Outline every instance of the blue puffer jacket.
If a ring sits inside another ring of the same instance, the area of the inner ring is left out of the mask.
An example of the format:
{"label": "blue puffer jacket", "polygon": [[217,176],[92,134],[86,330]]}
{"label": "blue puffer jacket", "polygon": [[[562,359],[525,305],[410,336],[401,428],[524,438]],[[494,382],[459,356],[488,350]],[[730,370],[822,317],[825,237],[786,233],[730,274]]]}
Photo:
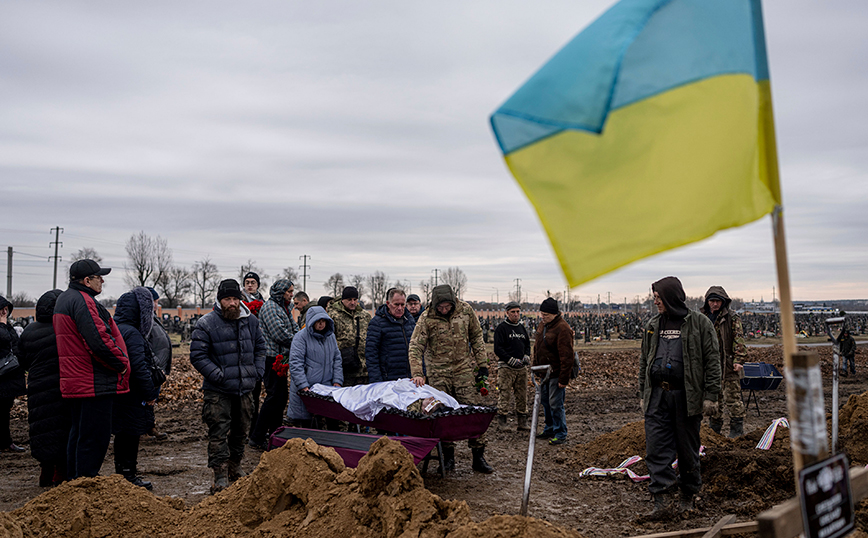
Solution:
{"label": "blue puffer jacket", "polygon": [[411,313],[405,311],[402,317],[396,318],[389,313],[387,305],[384,304],[378,308],[368,327],[365,350],[368,371],[370,382],[390,381],[411,377],[408,355],[409,342],[415,328],[416,321]]}
{"label": "blue puffer jacket", "polygon": [[226,320],[223,315],[218,301],[212,311],[198,320],[191,337],[190,358],[191,363],[204,377],[202,390],[210,390],[235,395],[242,395],[252,391],[257,381],[262,379],[264,372],[266,345],[260,329],[258,320],[242,302],[241,306],[241,317],[235,320]]}
{"label": "blue puffer jacket", "polygon": [[[287,416],[292,419],[306,419],[311,417],[297,392],[316,383],[325,384],[343,384],[342,360],[334,333],[334,322],[322,307],[314,306],[307,311],[305,328],[296,334],[292,341],[289,358],[290,386],[290,403]],[[322,333],[316,332],[314,326],[317,320],[326,320],[326,328]]]}
{"label": "blue puffer jacket", "polygon": [[141,435],[147,432],[154,424],[154,408],[143,403],[156,399],[160,388],[153,385],[150,366],[153,362],[153,353],[145,336],[150,332],[153,322],[153,301],[150,291],[143,287],[138,287],[120,296],[115,309],[114,319],[126,344],[130,365],[130,392],[116,396],[112,416],[112,432],[116,434]]}

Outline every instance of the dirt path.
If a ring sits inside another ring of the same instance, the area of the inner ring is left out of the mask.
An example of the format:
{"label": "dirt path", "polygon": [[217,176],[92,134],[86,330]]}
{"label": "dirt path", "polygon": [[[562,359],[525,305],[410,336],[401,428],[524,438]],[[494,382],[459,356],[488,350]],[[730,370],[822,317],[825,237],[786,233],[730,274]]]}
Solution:
{"label": "dirt path", "polygon": [[[625,479],[578,478],[581,469],[606,461],[612,466],[624,458],[618,451],[645,444],[640,428],[622,428],[641,419],[635,385],[637,362],[635,351],[582,351],[583,371],[567,394],[567,418],[570,442],[557,448],[540,441],[537,446],[529,510],[529,515],[579,532],[587,537],[624,536],[711,525],[727,513],[737,513],[740,521],[746,521],[765,508],[792,494],[778,487],[776,477],[784,476],[783,484],[792,482],[785,465],[789,446],[777,442],[776,470],[749,469],[743,474],[748,483],[738,483],[728,489],[715,481],[731,472],[726,466],[749,467],[753,458],[764,454],[749,447],[756,442],[747,440],[737,447],[722,439],[714,440],[703,463],[703,479],[710,491],[700,504],[703,509],[688,519],[664,523],[647,523],[636,517],[650,509],[650,498],[643,484],[635,484]],[[181,359],[172,377],[168,403],[157,410],[158,427],[170,435],[164,442],[143,441],[140,452],[140,471],[155,484],[154,494],[182,499],[188,507],[205,500],[212,476],[206,466],[206,432],[200,417],[201,404],[196,398],[196,377]],[[528,434],[511,431],[501,432],[491,427],[486,457],[497,471],[489,476],[470,471],[471,456],[466,444],[457,444],[455,473],[441,480],[434,464],[424,478],[425,488],[445,499],[467,501],[473,520],[479,522],[498,514],[518,514],[520,506],[528,442]],[[45,491],[37,486],[38,464],[28,454],[16,455],[1,453],[0,458],[0,512],[16,509]],[[759,395],[760,414],[752,406],[746,418],[745,431],[759,435],[773,419],[787,415],[784,386]],[[864,393],[868,388],[865,350],[860,350],[857,360],[858,376],[843,379],[839,398],[843,406],[850,395]],[[26,406],[19,401],[13,413],[13,439],[26,440]],[[780,364],[780,348],[750,350],[752,359]],[[244,467],[251,471],[259,461],[260,452],[248,449]],[[100,473],[106,476],[114,471],[111,450]],[[753,497],[753,488],[768,487],[777,493]],[[607,456],[606,439],[599,436],[618,431]],[[640,462],[634,470],[641,472],[645,469]],[[624,439],[639,432],[639,439]],[[828,366],[824,367],[824,377],[828,378]]]}

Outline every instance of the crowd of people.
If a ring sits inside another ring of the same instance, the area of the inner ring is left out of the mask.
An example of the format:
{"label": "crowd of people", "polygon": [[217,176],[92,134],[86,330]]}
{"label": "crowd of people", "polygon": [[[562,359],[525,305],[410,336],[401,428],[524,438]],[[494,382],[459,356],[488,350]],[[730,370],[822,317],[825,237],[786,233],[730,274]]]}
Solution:
{"label": "crowd of people", "polygon": [[[652,284],[656,315],[562,313],[555,298],[542,301],[538,317],[522,318],[519,303],[507,303],[503,318],[482,318],[447,285],[434,286],[429,304],[397,287],[387,290],[385,303],[372,314],[361,306],[358,289],[347,285],[338,297],[320,297],[315,304],[287,278],[275,281],[264,298],[259,275],[249,271],[240,282],[228,278],[219,283],[213,309],[196,321],[190,339],[190,364],[202,375],[202,419],[208,430],[207,461],[214,474],[212,492],[218,492],[246,474],[241,464],[247,447],[265,451],[270,435],[280,426],[340,428],[336,421],[310,415],[301,396],[315,384],[345,387],[406,379],[443,391],[464,405],[478,405],[491,368],[497,368],[497,428],[507,429],[513,407],[517,431],[530,431],[527,390],[531,366],[549,366],[549,378],[540,386],[545,425],[535,436],[557,446],[568,441],[564,399],[577,361],[573,343],[592,334],[642,337],[638,383],[645,428],[654,520],[693,509],[695,495],[700,491],[699,430],[704,415],[719,434],[728,413],[730,437],[742,436],[745,411],[740,395],[740,375],[747,357],[745,339],[763,322],[771,316],[734,313],[728,293],[719,285],[708,288],[701,311],[689,310],[680,280],[670,276]],[[38,299],[35,318],[20,334],[10,322],[14,305],[0,298],[0,450],[25,453],[10,437],[9,412],[16,397],[27,393],[31,455],[41,463],[40,485],[48,487],[69,479],[98,476],[113,436],[115,471],[138,487],[153,488],[138,472],[138,444],[143,435],[166,438],[156,427],[155,406],[172,364],[172,344],[155,313],[159,296],[153,288],[135,287],[119,297],[113,315],[96,299],[110,270],[87,258],[71,264],[68,290],[49,290]],[[855,373],[855,345],[850,326],[862,327],[863,319],[849,320],[837,343],[843,359],[842,374]],[[487,435],[468,440],[474,472],[494,473],[485,456]],[[443,442],[443,472],[456,469],[454,444]],[[823,319],[800,316],[801,325],[817,332]],[[491,364],[484,340],[492,325],[495,363]]]}

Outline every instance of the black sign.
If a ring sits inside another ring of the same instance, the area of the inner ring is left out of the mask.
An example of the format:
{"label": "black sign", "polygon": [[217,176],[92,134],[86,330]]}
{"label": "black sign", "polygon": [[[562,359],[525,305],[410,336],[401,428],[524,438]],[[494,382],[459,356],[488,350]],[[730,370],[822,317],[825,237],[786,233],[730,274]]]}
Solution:
{"label": "black sign", "polygon": [[799,476],[800,498],[805,536],[809,538],[836,538],[847,534],[854,530],[854,510],[850,485],[850,479],[847,460],[845,454],[840,454],[801,470]]}

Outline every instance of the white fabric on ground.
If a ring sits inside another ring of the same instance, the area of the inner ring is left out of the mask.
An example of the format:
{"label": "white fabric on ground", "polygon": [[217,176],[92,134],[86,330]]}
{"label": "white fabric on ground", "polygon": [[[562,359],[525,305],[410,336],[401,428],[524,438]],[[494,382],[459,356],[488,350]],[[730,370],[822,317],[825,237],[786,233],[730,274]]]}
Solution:
{"label": "white fabric on ground", "polygon": [[428,385],[418,387],[409,379],[401,379],[396,381],[387,381],[349,387],[338,387],[316,384],[310,387],[311,392],[324,396],[330,396],[344,407],[362,420],[371,421],[384,408],[407,410],[408,406],[420,399],[432,397],[438,400],[447,407],[454,409],[462,407],[453,397]]}

